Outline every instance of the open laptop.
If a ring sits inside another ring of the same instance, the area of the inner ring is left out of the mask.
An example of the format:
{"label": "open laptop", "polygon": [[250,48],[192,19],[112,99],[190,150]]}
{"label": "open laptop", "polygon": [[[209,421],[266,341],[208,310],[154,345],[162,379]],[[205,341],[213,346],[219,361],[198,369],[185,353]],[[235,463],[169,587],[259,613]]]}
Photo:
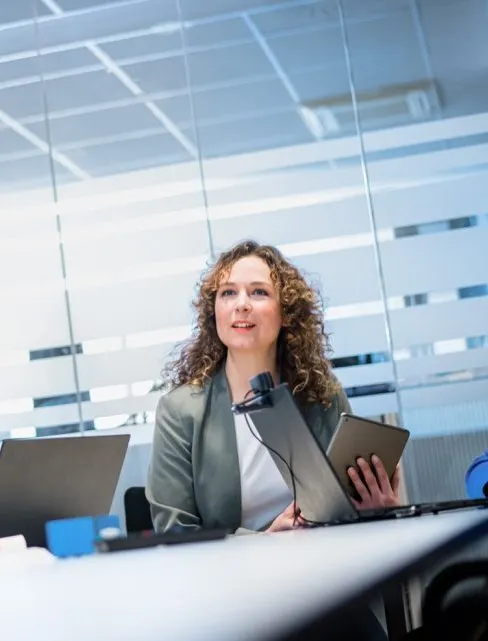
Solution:
{"label": "open laptop", "polygon": [[358,511],[354,506],[346,489],[340,482],[325,453],[306,423],[286,384],[283,384],[256,396],[256,403],[252,399],[232,407],[235,413],[249,413],[251,420],[250,427],[267,448],[290,490],[294,496],[304,518],[314,524],[335,524],[389,518],[405,517],[478,506],[488,506],[488,499],[455,500],[444,502],[410,505],[400,507]]}
{"label": "open laptop", "polygon": [[110,509],[129,442],[129,435],[120,435],[4,440],[0,452],[0,537],[23,534],[29,546],[46,546],[45,522],[56,519],[107,514]]}

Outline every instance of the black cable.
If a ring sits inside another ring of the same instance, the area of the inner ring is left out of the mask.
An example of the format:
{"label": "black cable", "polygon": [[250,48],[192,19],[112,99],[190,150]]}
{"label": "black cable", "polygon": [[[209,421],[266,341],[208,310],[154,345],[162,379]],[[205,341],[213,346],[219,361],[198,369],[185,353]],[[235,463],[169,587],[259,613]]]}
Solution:
{"label": "black cable", "polygon": [[[280,453],[266,443],[254,431],[249,420],[248,413],[243,413],[248,428],[253,437],[269,451],[277,456],[285,465],[290,474],[292,482],[292,491],[294,510],[294,520],[293,525],[295,526],[299,516],[304,523],[309,526],[322,526],[329,525],[329,523],[323,522],[318,522],[307,519],[301,515],[301,513],[297,505],[296,478],[291,465],[285,459]],[[253,393],[253,390],[249,390],[246,394],[243,401],[245,401],[249,394]]]}

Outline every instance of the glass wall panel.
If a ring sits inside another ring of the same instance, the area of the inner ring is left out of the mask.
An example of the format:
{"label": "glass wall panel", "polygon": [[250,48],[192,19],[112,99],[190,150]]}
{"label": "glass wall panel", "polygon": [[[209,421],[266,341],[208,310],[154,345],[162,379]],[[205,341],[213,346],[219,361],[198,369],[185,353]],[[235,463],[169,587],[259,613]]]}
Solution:
{"label": "glass wall panel", "polygon": [[[67,309],[56,212],[53,202],[52,176],[47,132],[45,92],[39,61],[34,2],[25,0],[0,3],[0,326],[0,439],[7,437],[28,437],[51,434],[54,428],[60,432],[77,430],[80,424],[73,364],[73,352]],[[69,173],[65,157],[59,155],[59,181],[64,181]],[[39,6],[39,20],[49,14],[48,8]],[[35,121],[38,129],[31,129]]]}
{"label": "glass wall panel", "polygon": [[486,208],[487,66],[488,56],[486,3],[479,0],[374,2],[374,11],[366,11],[367,3],[343,0],[347,47],[364,148],[364,155],[390,320],[398,390],[405,424],[412,432],[412,441],[405,464],[411,500],[453,499],[465,496],[464,475],[470,461],[488,447],[488,343],[487,339],[488,293],[488,232]]}
{"label": "glass wall panel", "polygon": [[[337,110],[352,102],[338,7],[332,2],[229,2],[198,3],[194,0],[181,0],[187,45],[187,56],[213,245],[217,253],[245,237],[276,245],[321,286],[326,304],[326,316],[337,374],[347,390],[355,412],[368,416],[380,416],[397,410],[392,368],[389,356],[362,167],[359,141],[352,117],[345,129]],[[211,48],[201,49],[204,42],[212,43]]]}
{"label": "glass wall panel", "polygon": [[84,421],[96,430],[152,422],[160,388],[160,372],[165,358],[175,341],[188,335],[191,318],[191,300],[196,280],[210,253],[188,83],[181,24],[177,1],[90,2],[77,0],[49,0],[50,15],[37,21],[48,112],[49,131],[32,118],[29,129],[52,146],[56,195],[65,255],[71,317],[77,354],[77,369]]}

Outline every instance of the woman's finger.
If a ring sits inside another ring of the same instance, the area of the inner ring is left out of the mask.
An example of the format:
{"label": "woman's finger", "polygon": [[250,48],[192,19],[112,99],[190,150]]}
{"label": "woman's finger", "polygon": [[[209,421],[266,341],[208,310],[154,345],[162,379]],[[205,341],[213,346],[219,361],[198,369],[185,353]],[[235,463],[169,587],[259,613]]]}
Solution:
{"label": "woman's finger", "polygon": [[376,501],[381,498],[381,491],[376,478],[370,467],[364,459],[360,458],[358,460],[358,466],[360,467],[364,480],[366,486],[371,497]]}
{"label": "woman's finger", "polygon": [[363,501],[366,501],[370,499],[370,493],[368,489],[361,479],[358,473],[353,467],[348,469],[348,474],[356,490]]}
{"label": "woman's finger", "polygon": [[392,486],[389,478],[385,468],[381,460],[377,455],[373,455],[372,460],[375,470],[377,483],[382,494],[387,495],[391,494],[392,490]]}
{"label": "woman's finger", "polygon": [[397,496],[399,495],[400,477],[400,469],[399,465],[397,465],[394,473],[392,479],[391,486],[392,484],[393,493]]}

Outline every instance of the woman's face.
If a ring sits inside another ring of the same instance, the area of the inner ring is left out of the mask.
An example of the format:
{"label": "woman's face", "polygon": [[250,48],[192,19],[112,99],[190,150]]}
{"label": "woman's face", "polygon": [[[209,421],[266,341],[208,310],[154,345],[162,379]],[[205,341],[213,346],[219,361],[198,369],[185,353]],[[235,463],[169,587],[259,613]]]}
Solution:
{"label": "woman's face", "polygon": [[271,278],[269,267],[263,260],[256,256],[248,256],[237,261],[221,284],[216,295],[215,310],[217,333],[223,344],[231,351],[264,354],[275,348],[282,323],[279,297]]}

